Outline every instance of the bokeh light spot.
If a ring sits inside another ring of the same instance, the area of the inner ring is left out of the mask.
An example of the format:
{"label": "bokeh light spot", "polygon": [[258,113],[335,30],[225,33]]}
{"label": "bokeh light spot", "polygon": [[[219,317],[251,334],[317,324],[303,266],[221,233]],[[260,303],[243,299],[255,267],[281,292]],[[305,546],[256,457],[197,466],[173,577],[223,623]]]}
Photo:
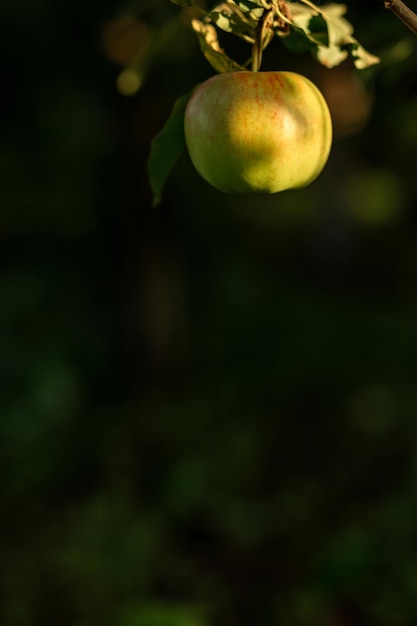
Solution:
{"label": "bokeh light spot", "polygon": [[138,92],[142,85],[143,80],[141,75],[134,71],[130,69],[126,69],[119,75],[116,82],[117,88],[120,93],[125,96],[129,96],[133,95]]}

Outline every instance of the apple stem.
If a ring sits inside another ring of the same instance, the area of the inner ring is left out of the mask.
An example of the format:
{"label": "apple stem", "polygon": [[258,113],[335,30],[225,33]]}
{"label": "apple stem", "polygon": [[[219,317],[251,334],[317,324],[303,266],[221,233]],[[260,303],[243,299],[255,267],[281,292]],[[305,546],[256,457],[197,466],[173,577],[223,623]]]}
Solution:
{"label": "apple stem", "polygon": [[388,9],[395,15],[413,32],[417,35],[417,14],[412,11],[402,0],[384,0],[384,6]]}
{"label": "apple stem", "polygon": [[266,12],[261,22],[255,32],[255,39],[252,50],[252,71],[259,71],[262,61],[263,51],[269,44],[273,38],[273,32],[272,28],[274,20],[274,8],[272,4],[271,7]]}
{"label": "apple stem", "polygon": [[262,51],[261,34],[260,30],[255,33],[255,41],[253,45],[252,52],[252,61],[251,68],[253,72],[258,72],[260,68],[262,60]]}

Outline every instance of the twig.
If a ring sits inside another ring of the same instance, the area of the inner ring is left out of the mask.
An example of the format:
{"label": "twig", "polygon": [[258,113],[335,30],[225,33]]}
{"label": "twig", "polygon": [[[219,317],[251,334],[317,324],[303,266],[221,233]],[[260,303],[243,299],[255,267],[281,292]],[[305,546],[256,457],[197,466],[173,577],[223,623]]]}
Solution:
{"label": "twig", "polygon": [[252,50],[252,65],[251,69],[256,72],[260,70],[262,59],[264,49],[267,47],[273,38],[273,33],[272,26],[274,18],[274,11],[271,7],[264,15],[260,23],[255,31],[255,39]]}
{"label": "twig", "polygon": [[411,31],[417,34],[417,14],[412,11],[402,0],[385,0],[384,2],[385,8],[389,9],[392,13],[398,17]]}

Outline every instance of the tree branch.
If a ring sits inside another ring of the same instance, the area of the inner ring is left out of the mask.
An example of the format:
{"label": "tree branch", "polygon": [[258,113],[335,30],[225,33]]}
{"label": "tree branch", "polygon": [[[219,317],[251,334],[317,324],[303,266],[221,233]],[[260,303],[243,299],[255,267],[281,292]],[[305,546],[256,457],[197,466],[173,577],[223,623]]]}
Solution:
{"label": "tree branch", "polygon": [[417,14],[412,11],[402,0],[385,0],[384,2],[385,8],[389,9],[392,13],[398,17],[409,29],[417,35]]}

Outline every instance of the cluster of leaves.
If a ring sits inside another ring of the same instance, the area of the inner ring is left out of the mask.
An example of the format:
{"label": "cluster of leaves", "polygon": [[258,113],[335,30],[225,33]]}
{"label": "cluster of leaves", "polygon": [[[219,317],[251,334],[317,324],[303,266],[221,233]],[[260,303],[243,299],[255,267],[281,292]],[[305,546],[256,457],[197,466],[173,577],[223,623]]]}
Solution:
{"label": "cluster of leaves", "polygon": [[[193,18],[192,27],[196,33],[203,53],[215,70],[220,73],[247,69],[228,57],[219,44],[216,28],[238,36],[254,46],[259,44],[261,51],[267,47],[276,36],[293,51],[301,51],[310,50],[318,61],[326,67],[333,67],[351,57],[357,69],[363,69],[378,62],[378,58],[364,49],[360,43],[353,36],[354,29],[350,22],[344,17],[347,9],[344,4],[328,4],[320,7],[307,0],[297,2],[277,0],[226,0],[215,5],[209,13],[201,9],[201,19]],[[171,0],[182,7],[194,6],[194,0]]]}

